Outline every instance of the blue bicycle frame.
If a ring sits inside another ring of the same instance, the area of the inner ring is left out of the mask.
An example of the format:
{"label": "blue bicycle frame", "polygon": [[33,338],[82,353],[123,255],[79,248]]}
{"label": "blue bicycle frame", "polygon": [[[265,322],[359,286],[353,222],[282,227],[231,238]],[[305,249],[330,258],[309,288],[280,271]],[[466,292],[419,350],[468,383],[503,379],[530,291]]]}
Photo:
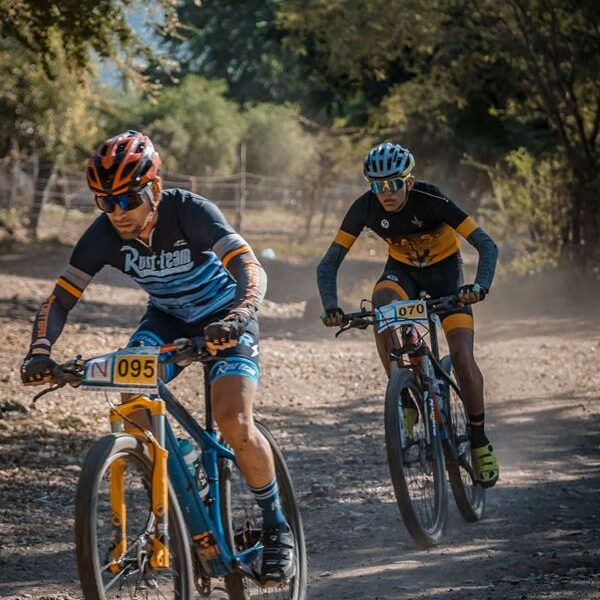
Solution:
{"label": "blue bicycle frame", "polygon": [[204,364],[206,420],[206,429],[199,425],[193,417],[175,397],[163,381],[159,381],[158,389],[160,398],[165,402],[167,410],[202,450],[202,462],[209,484],[208,498],[202,501],[196,480],[189,471],[180,451],[177,439],[167,419],[166,421],[166,447],[168,451],[168,477],[180,503],[197,556],[207,576],[220,576],[237,571],[256,579],[256,575],[250,565],[262,553],[262,545],[258,544],[240,553],[234,553],[230,547],[223,528],[221,510],[218,462],[221,457],[235,462],[235,455],[231,450],[218,442],[213,423],[208,367]]}

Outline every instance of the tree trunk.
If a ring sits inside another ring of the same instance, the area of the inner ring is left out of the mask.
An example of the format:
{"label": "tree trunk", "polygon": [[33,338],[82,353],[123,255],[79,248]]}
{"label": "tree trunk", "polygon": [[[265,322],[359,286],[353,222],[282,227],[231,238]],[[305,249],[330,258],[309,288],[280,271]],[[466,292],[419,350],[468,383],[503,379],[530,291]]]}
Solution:
{"label": "tree trunk", "polygon": [[29,233],[33,239],[37,239],[39,220],[44,203],[46,194],[46,190],[50,182],[54,164],[52,160],[41,158],[34,186],[34,195],[30,210],[28,222],[28,227]]}

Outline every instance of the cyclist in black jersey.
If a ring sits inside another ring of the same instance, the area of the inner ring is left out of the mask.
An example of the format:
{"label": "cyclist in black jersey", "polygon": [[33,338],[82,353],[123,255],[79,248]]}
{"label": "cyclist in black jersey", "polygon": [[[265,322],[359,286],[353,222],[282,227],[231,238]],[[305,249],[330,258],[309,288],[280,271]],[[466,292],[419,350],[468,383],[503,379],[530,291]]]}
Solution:
{"label": "cyclist in black jersey", "polygon": [[[262,580],[265,585],[276,585],[293,575],[293,537],[281,508],[270,445],[254,425],[253,402],[259,376],[259,330],[255,314],[266,293],[266,275],[248,244],[229,224],[216,206],[201,196],[179,189],[163,190],[158,172],[161,160],[150,139],[137,131],[130,130],[106,140],[87,164],[87,182],[102,213],[80,238],[63,273],[58,279],[52,293],[39,309],[34,323],[31,346],[21,368],[22,381],[28,385],[38,385],[50,380],[54,362],[50,357],[51,349],[61,333],[68,314],[96,273],[107,264],[131,276],[150,295],[147,309],[128,345],[163,345],[182,337],[202,338],[208,350],[220,358],[211,365],[210,377],[214,416],[225,439],[235,450],[237,461],[263,512],[263,543]],[[162,376],[167,381],[177,375],[181,368],[169,364]]]}
{"label": "cyclist in black jersey", "polygon": [[[441,316],[454,368],[463,392],[471,426],[472,450],[478,477],[485,487],[493,487],[499,478],[498,463],[484,428],[483,378],[473,356],[474,332],[471,304],[482,301],[490,290],[497,259],[497,248],[494,242],[475,221],[432,184],[415,180],[412,173],[415,163],[412,154],[398,144],[384,143],[373,147],[364,160],[364,174],[371,188],[351,205],[333,242],[318,266],[317,273],[318,285],[324,309],[321,319],[326,326],[339,326],[343,324],[343,311],[338,305],[336,280],[339,266],[363,228],[367,227],[387,242],[389,256],[383,272],[374,289],[372,299],[375,306],[383,306],[395,300],[417,298],[423,289],[433,297],[458,294],[463,305]],[[464,285],[457,232],[477,249],[480,257],[474,284]],[[389,331],[375,335],[379,355],[389,376],[389,350],[393,342]]]}

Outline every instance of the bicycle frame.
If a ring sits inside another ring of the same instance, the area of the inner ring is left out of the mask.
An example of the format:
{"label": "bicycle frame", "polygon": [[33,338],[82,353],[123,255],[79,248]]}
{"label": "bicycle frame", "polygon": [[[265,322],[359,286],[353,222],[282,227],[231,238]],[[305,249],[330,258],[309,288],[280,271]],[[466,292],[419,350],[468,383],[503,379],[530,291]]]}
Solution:
{"label": "bicycle frame", "polygon": [[[111,410],[110,420],[113,432],[125,431],[129,434],[134,435],[149,446],[153,462],[152,485],[152,511],[156,519],[156,534],[152,538],[153,549],[152,568],[164,568],[169,566],[168,537],[168,482],[169,480],[182,506],[185,520],[196,554],[206,576],[220,576],[237,571],[254,578],[255,574],[249,563],[256,559],[263,547],[259,544],[240,553],[234,553],[226,540],[221,517],[218,462],[221,457],[235,462],[235,455],[230,449],[218,442],[213,423],[208,367],[204,364],[205,386],[206,428],[202,427],[176,398],[163,381],[159,380],[159,400],[142,396]],[[203,465],[209,484],[208,497],[203,502],[195,479],[190,473],[180,451],[176,436],[166,416],[167,411],[201,448]],[[112,555],[116,558],[125,551],[126,537],[125,533],[126,521],[124,494],[124,467],[117,461],[111,474],[111,501],[113,509],[113,534],[116,542]],[[150,410],[154,432],[151,436],[134,426],[128,426],[127,416],[141,408]]]}

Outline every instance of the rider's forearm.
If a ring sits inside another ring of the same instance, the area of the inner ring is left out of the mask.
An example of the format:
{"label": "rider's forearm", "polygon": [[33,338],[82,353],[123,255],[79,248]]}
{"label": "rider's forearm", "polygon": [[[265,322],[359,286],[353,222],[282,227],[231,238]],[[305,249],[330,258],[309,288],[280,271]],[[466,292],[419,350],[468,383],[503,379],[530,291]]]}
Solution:
{"label": "rider's forearm", "polygon": [[42,304],[39,309],[34,322],[32,334],[32,339],[29,354],[50,354],[52,346],[60,335],[66,322],[69,310],[76,301],[70,306],[64,303],[64,298],[58,298],[62,295],[59,287],[55,286],[53,292]]}
{"label": "rider's forearm", "polygon": [[481,227],[477,227],[467,238],[468,242],[475,247],[479,254],[478,264],[475,282],[481,286],[489,290],[493,281],[498,255],[498,249],[496,244],[493,240]]}
{"label": "rider's forearm", "polygon": [[348,251],[348,249],[337,243],[333,242],[320,262],[317,268],[317,283],[323,306],[326,309],[338,306],[337,289],[337,272],[344,258]]}
{"label": "rider's forearm", "polygon": [[247,251],[234,257],[228,263],[227,268],[235,279],[237,283],[236,288],[236,292],[231,311],[248,318],[252,317],[261,304],[266,294],[267,282],[267,275],[251,250]]}
{"label": "rider's forearm", "polygon": [[92,277],[86,273],[69,264],[63,273],[58,279],[52,293],[41,306],[34,321],[30,354],[50,354],[52,346],[60,335],[66,322],[69,311],[75,306]]}

